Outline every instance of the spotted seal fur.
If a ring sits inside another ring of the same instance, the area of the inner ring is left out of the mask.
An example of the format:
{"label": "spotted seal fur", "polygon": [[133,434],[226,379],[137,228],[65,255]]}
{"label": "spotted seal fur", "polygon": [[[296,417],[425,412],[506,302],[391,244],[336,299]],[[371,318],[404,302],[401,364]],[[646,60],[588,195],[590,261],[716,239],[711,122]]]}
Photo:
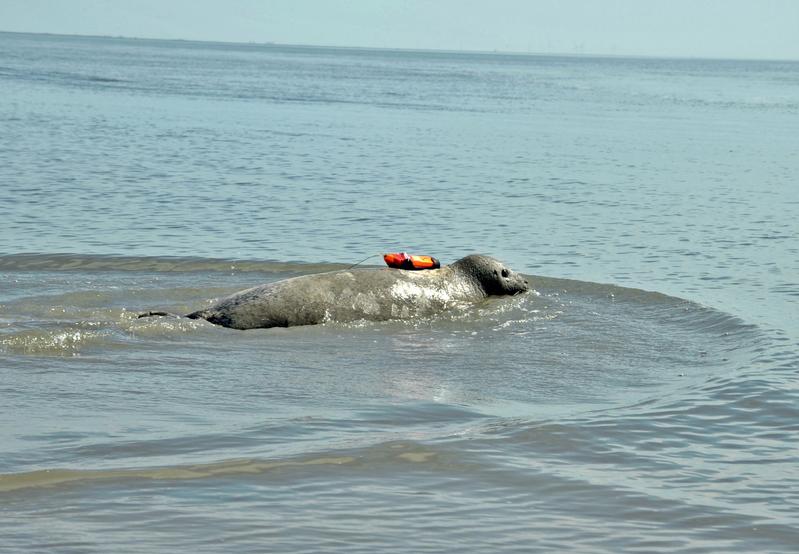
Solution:
{"label": "spotted seal fur", "polygon": [[[207,308],[193,312],[185,316],[192,319],[203,319],[218,325],[238,329],[281,327],[318,324],[331,321],[346,322],[361,320],[379,321],[429,316],[463,304],[479,302],[489,296],[513,295],[530,290],[526,279],[497,260],[486,255],[472,254],[439,269],[420,271],[410,271],[388,268],[367,268],[344,270],[301,276],[266,284],[242,291],[222,299]],[[170,315],[165,312],[148,312],[139,316]]]}

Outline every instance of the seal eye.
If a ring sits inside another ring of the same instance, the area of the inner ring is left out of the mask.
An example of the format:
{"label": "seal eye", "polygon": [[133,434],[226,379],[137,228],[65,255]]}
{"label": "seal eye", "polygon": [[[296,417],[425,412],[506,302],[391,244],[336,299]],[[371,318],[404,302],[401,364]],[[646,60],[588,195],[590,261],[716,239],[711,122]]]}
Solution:
{"label": "seal eye", "polygon": [[503,278],[507,278],[509,275],[509,271],[505,268],[503,268],[501,272],[501,274]]}

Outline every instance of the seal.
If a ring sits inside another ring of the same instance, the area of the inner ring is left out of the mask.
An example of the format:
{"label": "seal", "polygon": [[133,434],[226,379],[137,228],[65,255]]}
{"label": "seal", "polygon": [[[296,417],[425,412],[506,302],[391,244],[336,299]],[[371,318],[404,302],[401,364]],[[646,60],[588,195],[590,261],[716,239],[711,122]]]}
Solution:
{"label": "seal", "polygon": [[[283,327],[363,320],[380,321],[433,315],[457,306],[476,303],[490,296],[513,295],[529,290],[529,283],[522,275],[514,272],[497,260],[486,255],[472,254],[439,269],[416,271],[388,268],[367,268],[306,275],[266,284],[242,291],[220,300],[208,308],[192,312],[184,317],[192,319],[204,319],[214,324],[237,329]],[[165,312],[148,312],[138,316],[171,315]]]}

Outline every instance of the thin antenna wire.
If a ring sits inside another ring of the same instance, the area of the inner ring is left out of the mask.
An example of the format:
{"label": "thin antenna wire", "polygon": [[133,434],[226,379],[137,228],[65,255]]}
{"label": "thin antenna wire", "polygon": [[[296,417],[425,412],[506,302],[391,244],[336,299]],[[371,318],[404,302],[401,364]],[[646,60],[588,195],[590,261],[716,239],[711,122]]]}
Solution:
{"label": "thin antenna wire", "polygon": [[378,256],[382,256],[382,254],[373,254],[347,268],[347,270],[351,269],[361,264],[370,259]]}

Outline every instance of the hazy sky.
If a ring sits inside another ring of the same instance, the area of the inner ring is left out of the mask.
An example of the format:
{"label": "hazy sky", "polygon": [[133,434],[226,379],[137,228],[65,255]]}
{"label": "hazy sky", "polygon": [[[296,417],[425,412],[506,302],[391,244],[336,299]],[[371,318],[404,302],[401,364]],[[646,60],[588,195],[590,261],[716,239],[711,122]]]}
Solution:
{"label": "hazy sky", "polygon": [[799,0],[387,0],[0,0],[0,30],[11,31],[227,41],[431,49],[616,54],[667,56],[799,59]]}

